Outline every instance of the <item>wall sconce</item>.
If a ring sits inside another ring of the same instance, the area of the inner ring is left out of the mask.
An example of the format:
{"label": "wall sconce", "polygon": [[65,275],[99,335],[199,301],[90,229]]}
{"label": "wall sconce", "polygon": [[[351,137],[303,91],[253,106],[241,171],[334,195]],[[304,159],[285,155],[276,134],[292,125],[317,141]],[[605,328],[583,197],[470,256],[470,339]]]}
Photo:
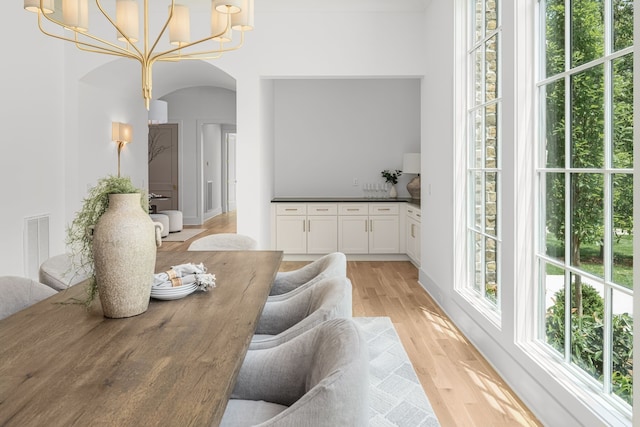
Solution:
{"label": "wall sconce", "polygon": [[407,189],[410,194],[412,199],[420,200],[420,168],[421,162],[420,157],[420,153],[405,153],[403,160],[403,166],[402,171],[406,174],[418,174],[407,185]]}
{"label": "wall sconce", "polygon": [[120,177],[120,154],[122,149],[124,145],[132,141],[132,126],[128,124],[117,122],[112,122],[112,140],[118,144],[117,150],[118,164],[118,177]]}

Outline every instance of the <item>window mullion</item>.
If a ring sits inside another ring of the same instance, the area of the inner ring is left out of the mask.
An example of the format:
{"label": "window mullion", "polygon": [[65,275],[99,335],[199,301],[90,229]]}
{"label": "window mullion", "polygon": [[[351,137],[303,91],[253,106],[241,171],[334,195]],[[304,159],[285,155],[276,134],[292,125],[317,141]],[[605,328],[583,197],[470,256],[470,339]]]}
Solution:
{"label": "window mullion", "polygon": [[613,222],[613,175],[610,171],[614,167],[613,160],[613,63],[610,56],[613,51],[613,27],[612,0],[604,0],[604,42],[605,46],[604,83],[604,163],[605,170],[604,177],[604,246],[603,254],[604,274],[604,308],[603,331],[603,392],[608,395],[612,393],[612,380],[613,338],[612,334],[613,304],[613,291],[606,283],[613,281],[613,244],[612,240]]}
{"label": "window mullion", "polygon": [[565,0],[565,9],[564,21],[565,25],[564,30],[565,43],[564,56],[564,68],[565,72],[571,70],[572,66],[571,55],[571,32],[572,24],[571,19],[572,15],[571,10],[571,4],[572,0]]}

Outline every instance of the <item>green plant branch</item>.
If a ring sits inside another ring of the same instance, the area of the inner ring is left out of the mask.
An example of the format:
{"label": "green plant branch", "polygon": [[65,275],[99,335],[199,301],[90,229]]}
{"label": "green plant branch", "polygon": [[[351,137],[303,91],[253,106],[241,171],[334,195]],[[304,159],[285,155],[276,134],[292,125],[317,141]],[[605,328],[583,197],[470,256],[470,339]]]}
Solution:
{"label": "green plant branch", "polygon": [[98,294],[94,265],[94,260],[92,244],[92,229],[108,208],[109,200],[109,194],[125,194],[140,193],[141,207],[146,214],[148,210],[148,199],[146,191],[136,188],[128,177],[109,176],[99,180],[96,186],[90,189],[88,195],[83,201],[82,207],[76,214],[71,224],[67,229],[66,243],[71,253],[73,269],[88,271],[89,277],[86,290],[87,294],[83,304],[88,307],[94,300]]}

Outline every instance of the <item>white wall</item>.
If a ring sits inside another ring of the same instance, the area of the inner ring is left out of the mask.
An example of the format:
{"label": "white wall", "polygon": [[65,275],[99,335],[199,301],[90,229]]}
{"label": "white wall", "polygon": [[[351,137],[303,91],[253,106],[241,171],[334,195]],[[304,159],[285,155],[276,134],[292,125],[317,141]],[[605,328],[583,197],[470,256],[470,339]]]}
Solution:
{"label": "white wall", "polygon": [[[273,186],[273,149],[275,129],[271,129],[275,93],[271,79],[284,79],[296,77],[331,78],[378,77],[421,78],[425,75],[426,65],[423,13],[419,10],[404,7],[405,3],[373,2],[379,7],[374,10],[325,10],[321,7],[311,8],[299,2],[285,2],[287,7],[277,8],[278,2],[266,3],[256,2],[256,29],[248,34],[243,48],[214,62],[237,80],[238,130],[238,231],[255,237],[264,248],[269,246],[269,201],[275,193]],[[381,36],[382,29],[389,29],[390,37]]]}
{"label": "white wall", "polygon": [[64,112],[62,107],[65,94],[63,85],[65,68],[60,59],[63,49],[59,43],[44,36],[37,31],[37,15],[23,11],[21,2],[6,2],[3,9],[4,22],[0,29],[0,35],[5,41],[0,89],[3,96],[0,105],[0,119],[3,135],[0,145],[0,182],[2,182],[3,194],[0,206],[0,275],[24,275],[23,250],[24,218],[43,214],[50,215],[50,253],[64,252],[65,198],[65,187],[64,182],[67,148],[64,127]]}
{"label": "white wall", "polygon": [[[403,153],[420,151],[420,79],[355,79],[299,79],[275,80],[274,110],[275,122],[275,167],[274,192],[276,197],[363,197],[363,183],[384,183],[380,173],[384,169],[402,169]],[[399,197],[410,197],[405,185],[413,176],[400,176],[397,188]]]}

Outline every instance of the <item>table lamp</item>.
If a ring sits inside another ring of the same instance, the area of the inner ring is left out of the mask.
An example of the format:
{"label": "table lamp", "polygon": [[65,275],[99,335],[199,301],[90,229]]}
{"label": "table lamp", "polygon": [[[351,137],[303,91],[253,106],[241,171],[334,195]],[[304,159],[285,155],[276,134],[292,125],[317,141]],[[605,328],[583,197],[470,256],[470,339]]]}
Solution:
{"label": "table lamp", "polygon": [[420,200],[420,163],[421,165],[420,157],[420,153],[404,153],[402,173],[407,174],[418,174],[407,185],[406,187],[412,199]]}

